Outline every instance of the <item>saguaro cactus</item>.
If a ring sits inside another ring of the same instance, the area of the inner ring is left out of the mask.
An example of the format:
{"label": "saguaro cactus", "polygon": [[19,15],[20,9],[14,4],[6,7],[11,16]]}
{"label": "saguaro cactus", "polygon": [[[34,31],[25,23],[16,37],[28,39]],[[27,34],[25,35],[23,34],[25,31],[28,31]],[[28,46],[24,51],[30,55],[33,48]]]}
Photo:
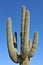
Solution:
{"label": "saguaro cactus", "polygon": [[12,24],[11,26],[12,22],[11,18],[8,18],[7,23],[7,37],[8,49],[9,55],[12,60],[17,63],[20,63],[20,65],[30,65],[30,58],[32,58],[33,57],[35,53],[37,48],[38,38],[38,33],[36,31],[34,34],[33,43],[30,39],[29,41],[29,34],[30,20],[30,11],[28,9],[27,11],[24,5],[22,8],[22,15],[21,22],[22,20],[21,26],[21,30],[20,34],[21,38],[21,45],[20,49],[21,49],[20,55],[18,54],[17,45],[17,32],[14,32],[14,36],[12,36]]}

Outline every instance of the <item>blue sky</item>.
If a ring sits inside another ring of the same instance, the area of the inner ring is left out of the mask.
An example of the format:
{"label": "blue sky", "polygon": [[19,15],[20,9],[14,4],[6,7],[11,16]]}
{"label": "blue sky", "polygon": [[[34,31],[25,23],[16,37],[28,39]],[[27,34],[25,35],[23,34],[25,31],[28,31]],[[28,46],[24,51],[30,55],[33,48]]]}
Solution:
{"label": "blue sky", "polygon": [[[33,39],[33,36],[35,31],[38,31],[39,34],[39,39],[38,39],[38,48],[37,48],[37,51],[33,58],[31,59],[31,61],[30,61],[30,65],[43,65],[43,0],[0,0],[0,65],[17,65],[16,63],[13,62],[9,57],[9,55],[8,55],[8,49],[7,49],[7,39],[6,39],[6,23],[7,23],[7,18],[10,17],[12,18],[12,31],[14,33],[16,31],[18,35],[18,44],[20,46],[20,30],[21,29],[20,26],[21,26],[21,9],[23,5],[25,5],[26,9],[30,10],[30,39]],[[19,49],[20,49],[20,47],[18,47],[18,50],[20,51]],[[18,65],[19,65],[19,64]]]}

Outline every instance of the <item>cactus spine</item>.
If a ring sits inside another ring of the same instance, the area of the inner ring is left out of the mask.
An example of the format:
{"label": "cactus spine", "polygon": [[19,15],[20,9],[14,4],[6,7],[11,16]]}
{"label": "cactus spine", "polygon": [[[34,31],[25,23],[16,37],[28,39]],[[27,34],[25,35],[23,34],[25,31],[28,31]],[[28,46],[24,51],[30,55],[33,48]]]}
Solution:
{"label": "cactus spine", "polygon": [[18,33],[14,32],[14,36],[12,36],[12,24],[11,26],[12,22],[11,18],[8,18],[7,23],[7,37],[8,49],[9,55],[12,60],[17,63],[20,63],[20,65],[30,65],[30,58],[34,56],[35,53],[37,48],[38,38],[38,33],[36,31],[34,34],[33,43],[30,39],[29,41],[29,34],[30,20],[30,12],[24,8],[26,7],[24,5],[22,8],[22,15],[21,22],[22,20],[21,27],[21,51],[20,55],[18,55],[17,44],[17,34]]}

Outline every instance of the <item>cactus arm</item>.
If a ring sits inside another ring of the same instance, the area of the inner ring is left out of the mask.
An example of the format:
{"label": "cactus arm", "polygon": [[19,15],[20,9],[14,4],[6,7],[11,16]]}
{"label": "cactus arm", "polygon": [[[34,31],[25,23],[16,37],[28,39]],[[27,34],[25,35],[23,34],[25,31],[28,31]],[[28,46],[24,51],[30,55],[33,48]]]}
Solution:
{"label": "cactus arm", "polygon": [[[24,41],[27,40],[29,38],[29,34],[30,22],[30,11],[28,10],[26,10],[25,17],[25,22],[24,33]],[[25,43],[26,42],[24,42],[24,43]]]}
{"label": "cactus arm", "polygon": [[28,47],[28,42],[29,32],[29,28],[30,20],[29,22],[30,18],[30,13],[27,9],[25,15],[25,22],[24,33],[24,53],[28,54],[28,50],[29,52]]}
{"label": "cactus arm", "polygon": [[30,12],[26,10],[25,15],[25,19],[24,30],[24,41],[22,49],[22,58],[25,58],[27,55],[29,50],[28,47],[28,43],[29,31],[28,29],[30,24]]}
{"label": "cactus arm", "polygon": [[21,23],[21,57],[23,55],[23,51],[24,41],[24,30],[25,18],[25,6],[22,7],[22,12]]}
{"label": "cactus arm", "polygon": [[25,18],[25,6],[23,6],[22,9],[22,15],[21,22],[22,20],[21,25],[21,46],[23,44],[24,38],[24,30]]}
{"label": "cactus arm", "polygon": [[29,57],[33,57],[33,56],[35,53],[37,48],[38,40],[38,33],[36,31],[34,34],[33,44],[31,49],[28,55]]}
{"label": "cactus arm", "polygon": [[10,18],[8,18],[7,23],[7,37],[8,49],[10,58],[17,63],[18,61],[17,57],[18,53],[16,48],[14,48],[13,41],[12,31],[11,27],[12,29],[11,23],[12,23]]}

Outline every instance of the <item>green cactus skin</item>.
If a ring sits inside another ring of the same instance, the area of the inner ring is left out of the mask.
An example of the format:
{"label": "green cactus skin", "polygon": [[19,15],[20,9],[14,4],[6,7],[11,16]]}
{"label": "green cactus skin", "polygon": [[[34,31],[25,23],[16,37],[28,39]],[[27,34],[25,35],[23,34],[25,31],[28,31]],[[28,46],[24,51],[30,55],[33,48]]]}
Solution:
{"label": "green cactus skin", "polygon": [[34,34],[33,43],[30,39],[29,41],[29,35],[30,21],[30,11],[28,9],[27,11],[24,5],[22,8],[22,12],[21,25],[21,34],[20,32],[21,36],[21,49],[20,47],[21,50],[20,55],[18,54],[17,45],[17,33],[15,31],[13,36],[12,34],[12,22],[11,18],[8,18],[7,23],[7,42],[9,55],[13,62],[14,60],[15,63],[19,63],[21,65],[30,65],[30,57],[31,59],[34,55],[36,51],[38,42],[38,32],[35,32]]}

